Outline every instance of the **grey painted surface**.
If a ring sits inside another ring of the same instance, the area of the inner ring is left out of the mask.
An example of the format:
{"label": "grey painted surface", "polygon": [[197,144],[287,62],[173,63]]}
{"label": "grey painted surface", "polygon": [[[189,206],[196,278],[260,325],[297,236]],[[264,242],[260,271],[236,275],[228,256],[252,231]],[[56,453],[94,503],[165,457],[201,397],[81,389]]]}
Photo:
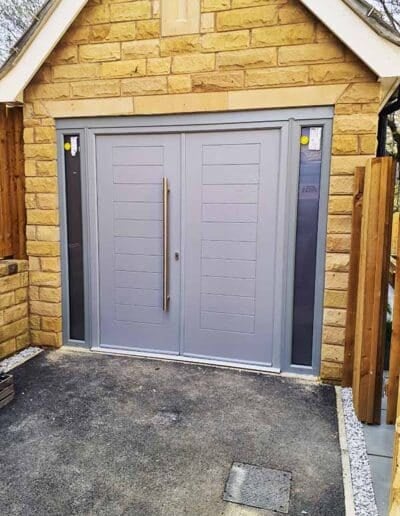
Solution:
{"label": "grey painted surface", "polygon": [[163,278],[162,258],[163,252],[162,177],[168,176],[171,191],[169,196],[170,244],[172,251],[180,248],[180,137],[176,135],[120,135],[116,136],[98,136],[96,140],[97,159],[100,310],[100,346],[173,353],[179,353],[180,273],[180,261],[170,260],[170,295],[169,312],[164,312],[162,308]]}
{"label": "grey painted surface", "polygon": [[[264,129],[280,129],[283,140],[288,140],[288,147],[281,149],[281,162],[289,166],[288,181],[281,180],[279,198],[283,200],[279,208],[280,240],[276,242],[276,252],[282,256],[282,277],[275,278],[277,293],[274,318],[282,322],[280,329],[275,323],[275,343],[272,362],[282,369],[298,373],[319,374],[322,325],[326,227],[328,197],[331,127],[332,107],[321,108],[304,108],[285,110],[254,111],[234,113],[155,116],[147,117],[119,117],[61,120],[57,122],[60,140],[63,134],[74,132],[80,127],[86,138],[81,142],[85,149],[83,189],[85,243],[84,249],[85,255],[86,328],[87,342],[82,344],[98,350],[100,341],[100,303],[98,253],[99,244],[98,223],[96,154],[96,138],[102,135],[164,134],[181,132],[181,169],[186,170],[185,140],[194,132]],[[324,150],[321,186],[321,203],[318,245],[313,363],[312,368],[296,366],[290,363],[291,347],[291,301],[293,293],[294,245],[300,126],[311,126],[316,125],[324,127]],[[181,282],[180,346],[183,350],[182,338],[185,330],[184,295],[184,283]],[[65,286],[68,280],[64,267],[63,307],[67,305],[68,290]],[[185,205],[185,174],[182,174],[182,204]],[[237,216],[251,218],[254,214],[250,210]],[[182,236],[184,240],[185,222],[182,216],[181,221]],[[180,260],[182,269],[186,268],[184,252]],[[60,195],[63,202],[63,180],[60,184]],[[211,219],[217,215],[210,209],[207,214]],[[235,218],[233,209],[225,213]],[[64,238],[62,245],[64,255],[66,244]],[[255,365],[251,367],[263,369],[263,365]],[[62,211],[62,223],[65,224],[65,215]],[[276,367],[266,366],[275,372]],[[64,310],[64,320],[69,314]],[[168,356],[162,352],[156,356]],[[64,336],[68,343],[68,333]],[[235,363],[228,360],[223,363]]]}
{"label": "grey painted surface", "polygon": [[275,376],[169,362],[56,351],[42,354],[14,371],[17,395],[13,403],[2,409],[0,419],[1,451],[0,486],[0,514],[10,516],[66,516],[75,515],[118,516],[125,515],[156,516],[234,516],[254,513],[234,512],[232,505],[223,501],[224,488],[233,462],[243,462],[291,472],[293,481],[289,509],[289,515],[344,516],[343,486],[334,389],[328,386],[300,382]]}
{"label": "grey painted surface", "polygon": [[183,349],[185,355],[278,366],[273,360],[275,326],[280,327],[281,321],[274,318],[274,309],[277,302],[275,280],[280,275],[279,268],[283,257],[276,253],[278,232],[279,178],[286,179],[285,165],[280,160],[280,151],[282,144],[286,149],[287,143],[281,141],[281,131],[277,129],[258,131],[245,131],[191,134],[187,138],[187,161],[186,198],[184,217],[186,223],[185,240],[185,331]]}

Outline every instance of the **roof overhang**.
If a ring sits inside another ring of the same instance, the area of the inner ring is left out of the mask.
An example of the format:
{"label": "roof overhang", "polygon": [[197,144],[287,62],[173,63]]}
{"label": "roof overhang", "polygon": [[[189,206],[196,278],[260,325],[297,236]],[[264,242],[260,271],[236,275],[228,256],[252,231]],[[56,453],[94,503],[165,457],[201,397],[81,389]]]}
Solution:
{"label": "roof overhang", "polygon": [[[355,0],[299,0],[306,7],[350,49],[377,75],[384,84],[384,89],[388,94],[396,85],[400,76],[400,47],[376,31],[357,11],[352,4]],[[44,15],[36,25],[18,53],[0,71],[0,103],[11,103],[20,101],[24,90],[78,15],[88,0],[54,0],[47,9]]]}
{"label": "roof overhang", "polygon": [[25,88],[40,68],[87,2],[89,0],[58,0],[53,2],[42,18],[34,29],[32,33],[18,54],[13,57],[0,72],[0,102],[5,103],[11,103],[20,101]]}

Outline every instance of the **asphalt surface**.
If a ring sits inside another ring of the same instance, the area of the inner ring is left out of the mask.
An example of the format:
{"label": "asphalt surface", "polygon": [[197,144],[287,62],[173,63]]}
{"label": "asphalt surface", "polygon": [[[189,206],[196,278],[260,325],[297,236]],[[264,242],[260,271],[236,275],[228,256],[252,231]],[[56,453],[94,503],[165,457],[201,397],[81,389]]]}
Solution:
{"label": "asphalt surface", "polygon": [[334,387],[305,383],[280,377],[178,363],[62,351],[45,352],[14,370],[17,398],[0,412],[0,514],[9,516],[120,515],[158,516],[203,515],[266,515],[270,513],[222,501],[224,489],[233,461],[292,472],[292,482],[289,515],[341,516],[345,513]]}

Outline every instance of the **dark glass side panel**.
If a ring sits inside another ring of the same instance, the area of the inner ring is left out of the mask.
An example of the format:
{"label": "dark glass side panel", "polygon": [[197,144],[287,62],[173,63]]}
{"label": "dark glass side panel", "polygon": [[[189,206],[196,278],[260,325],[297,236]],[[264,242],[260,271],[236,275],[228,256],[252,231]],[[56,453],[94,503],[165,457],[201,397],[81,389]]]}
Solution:
{"label": "dark glass side panel", "polygon": [[69,135],[64,137],[65,178],[66,190],[67,218],[68,258],[69,282],[69,295],[70,339],[83,341],[85,339],[84,322],[84,293],[83,260],[82,217],[81,192],[81,169],[80,140],[79,135]]}
{"label": "dark glass side panel", "polygon": [[[322,156],[322,128],[308,128],[302,128],[301,136],[300,169],[298,199],[295,266],[292,352],[292,365],[312,366],[315,293],[317,246]],[[319,132],[320,138],[314,138]]]}

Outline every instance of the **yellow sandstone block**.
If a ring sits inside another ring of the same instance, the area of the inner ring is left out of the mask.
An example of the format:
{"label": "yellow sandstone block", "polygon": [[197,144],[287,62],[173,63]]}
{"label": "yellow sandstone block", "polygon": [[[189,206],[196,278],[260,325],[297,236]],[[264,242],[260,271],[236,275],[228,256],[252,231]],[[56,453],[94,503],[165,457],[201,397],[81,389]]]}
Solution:
{"label": "yellow sandstone block", "polygon": [[50,226],[59,224],[59,214],[58,210],[31,210],[33,209],[27,211],[27,223],[32,225],[37,224],[41,224]]}
{"label": "yellow sandstone block", "polygon": [[71,85],[72,97],[76,98],[113,97],[120,95],[120,82],[116,80],[103,80],[99,81],[84,81],[73,83]]}
{"label": "yellow sandstone block", "polygon": [[155,58],[147,60],[147,75],[163,75],[171,73],[171,57],[165,57],[163,58]]}
{"label": "yellow sandstone block", "polygon": [[351,215],[330,215],[328,218],[328,234],[336,233],[343,234],[350,234],[352,227],[352,220]]}
{"label": "yellow sandstone block", "polygon": [[163,38],[160,45],[161,56],[165,56],[188,53],[196,52],[200,50],[200,35],[186,35],[184,36],[178,36]]}
{"label": "yellow sandstone block", "polygon": [[298,23],[289,25],[257,28],[252,31],[252,36],[251,45],[257,47],[262,47],[288,45],[294,45],[310,43],[314,42],[315,32],[314,25],[309,23]]}
{"label": "yellow sandstone block", "polygon": [[40,287],[39,292],[39,297],[40,301],[42,301],[52,303],[57,303],[61,302],[61,288]]}
{"label": "yellow sandstone block", "polygon": [[334,135],[333,138],[332,149],[332,153],[337,155],[350,154],[359,154],[358,143],[358,135]]}
{"label": "yellow sandstone block", "polygon": [[43,272],[32,271],[30,274],[30,284],[35,286],[61,287],[61,275],[58,273]]}
{"label": "yellow sandstone block", "polygon": [[343,48],[339,44],[327,42],[329,43],[306,44],[299,46],[284,46],[279,49],[278,56],[279,64],[286,65],[302,63],[329,62],[343,60],[344,56]]}
{"label": "yellow sandstone block", "polygon": [[236,31],[224,33],[212,33],[206,34],[201,37],[201,47],[204,52],[216,52],[232,50],[243,49],[249,47],[250,41],[250,34],[248,30]]}
{"label": "yellow sandstone block", "polygon": [[350,176],[332,176],[330,180],[330,195],[351,195],[353,192],[353,178]]}
{"label": "yellow sandstone block", "polygon": [[348,285],[348,273],[340,272],[326,272],[326,289],[341,290],[347,291]]}
{"label": "yellow sandstone block", "polygon": [[159,57],[160,53],[160,43],[158,39],[151,40],[145,40],[128,42],[122,43],[122,59],[133,59],[142,58]]}
{"label": "yellow sandstone block", "polygon": [[339,214],[352,214],[352,196],[347,196],[343,195],[337,196],[332,196],[331,194],[329,201],[329,213],[338,215]]}
{"label": "yellow sandstone block", "polygon": [[61,317],[47,317],[43,316],[42,318],[41,316],[41,326],[42,330],[52,332],[60,332],[62,329],[62,321]]}
{"label": "yellow sandstone block", "polygon": [[201,9],[203,12],[225,10],[230,8],[230,0],[202,0]]}
{"label": "yellow sandstone block", "polygon": [[345,252],[349,253],[351,246],[351,234],[329,234],[327,237],[327,244],[326,246],[327,252]]}
{"label": "yellow sandstone block", "polygon": [[168,93],[187,93],[191,92],[192,86],[191,77],[187,75],[172,75],[168,77]]}
{"label": "yellow sandstone block", "polygon": [[48,193],[39,193],[41,194],[36,194],[36,206],[27,206],[30,207],[36,207],[42,209],[50,209],[54,210],[58,209],[59,204],[58,199],[58,195],[52,193],[46,194]]}
{"label": "yellow sandstone block", "polygon": [[75,45],[58,45],[53,51],[50,55],[47,61],[48,63],[53,65],[60,64],[70,64],[78,62],[78,47]]}
{"label": "yellow sandstone block", "polygon": [[90,27],[90,31],[89,38],[90,42],[101,42],[124,41],[133,41],[136,37],[136,22],[128,21],[130,22],[126,22],[116,23],[116,22],[100,25],[95,25]]}
{"label": "yellow sandstone block", "polygon": [[351,84],[340,98],[339,101],[341,103],[373,103],[380,102],[381,98],[381,86],[378,82],[371,83]]}
{"label": "yellow sandstone block", "polygon": [[100,74],[104,79],[112,78],[124,78],[137,76],[141,76],[145,75],[146,71],[146,63],[145,59],[140,59],[136,60],[131,60],[121,61],[106,63],[101,63]]}
{"label": "yellow sandstone block", "polygon": [[308,67],[286,67],[284,68],[274,68],[267,70],[251,70],[246,72],[246,86],[258,88],[278,86],[283,86],[308,85]]}
{"label": "yellow sandstone block", "polygon": [[81,45],[79,48],[79,58],[81,62],[95,62],[114,61],[120,59],[120,43],[100,43],[96,44]]}
{"label": "yellow sandstone block", "polygon": [[359,136],[359,142],[360,152],[363,154],[370,155],[374,155],[376,152],[378,143],[377,141],[377,137],[374,133],[369,135],[363,135]]}
{"label": "yellow sandstone block", "polygon": [[36,143],[51,143],[55,142],[56,138],[56,133],[54,128],[52,127],[36,127],[34,130]]}
{"label": "yellow sandstone block", "polygon": [[333,272],[348,272],[349,267],[350,257],[348,253],[327,253],[326,258],[326,271]]}
{"label": "yellow sandstone block", "polygon": [[192,87],[194,92],[208,92],[213,91],[213,92],[237,89],[243,88],[244,82],[244,72],[240,71],[235,71],[233,72],[201,74],[192,76]]}
{"label": "yellow sandstone block", "polygon": [[60,347],[62,344],[62,338],[60,333],[54,333],[42,331],[35,330],[31,332],[31,336],[32,344],[35,345],[41,346]]}
{"label": "yellow sandstone block", "polygon": [[356,115],[336,115],[334,121],[334,134],[357,134],[374,133],[377,131],[378,117],[374,114],[358,114]]}
{"label": "yellow sandstone block", "polygon": [[328,362],[333,362],[342,364],[344,361],[344,346],[339,345],[327,344],[322,346],[322,360]]}
{"label": "yellow sandstone block", "polygon": [[217,57],[217,68],[223,70],[238,69],[259,68],[275,66],[277,62],[277,56],[276,49],[272,48],[267,49],[250,49],[219,53]]}
{"label": "yellow sandstone block", "polygon": [[[55,144],[28,144],[24,146],[24,152],[25,156],[29,159],[47,160],[51,160],[56,159],[57,151]],[[26,178],[31,181],[39,179],[37,178]]]}
{"label": "yellow sandstone block", "polygon": [[70,81],[86,79],[91,78],[97,78],[99,75],[99,65],[96,63],[83,63],[79,64],[63,65],[53,66],[53,77],[55,81],[60,80],[64,80]]}
{"label": "yellow sandstone block", "polygon": [[41,226],[37,226],[36,235],[37,233],[37,240],[41,241],[52,242],[59,242],[60,240],[60,231],[59,227],[52,225],[54,226],[48,225],[45,225]]}
{"label": "yellow sandstone block", "polygon": [[215,69],[215,56],[212,54],[197,54],[195,55],[186,55],[174,56],[172,63],[172,72],[175,74],[179,74],[197,72],[202,72],[211,71]]}
{"label": "yellow sandstone block", "polygon": [[309,22],[314,23],[315,19],[313,15],[304,7],[298,2],[287,5],[284,5],[279,9],[278,20],[280,24],[288,24],[305,22]]}
{"label": "yellow sandstone block", "polygon": [[112,22],[119,21],[148,19],[151,18],[152,12],[152,6],[150,0],[137,0],[134,2],[128,2],[112,4],[110,6],[110,18]]}
{"label": "yellow sandstone block", "polygon": [[354,62],[356,63],[342,63],[320,64],[310,65],[310,80],[314,83],[323,83],[352,82],[360,80],[376,80],[374,74],[362,63]]}
{"label": "yellow sandstone block", "polygon": [[151,20],[147,20],[139,21],[136,24],[136,39],[147,39],[156,38],[160,37],[160,20],[156,19]]}
{"label": "yellow sandstone block", "polygon": [[278,8],[274,5],[266,5],[264,6],[225,11],[217,13],[216,18],[217,31],[221,31],[247,28],[258,27],[268,25],[274,25],[278,20]]}
{"label": "yellow sandstone block", "polygon": [[44,272],[60,272],[61,270],[61,261],[59,257],[42,257],[40,258],[41,266],[41,270]]}
{"label": "yellow sandstone block", "polygon": [[27,254],[34,256],[60,256],[60,244],[57,242],[27,241]]}
{"label": "yellow sandstone block", "polygon": [[28,316],[28,305],[26,301],[17,305],[9,307],[3,311],[3,318],[4,324],[9,324],[13,322],[18,321],[22,319],[26,319]]}
{"label": "yellow sandstone block", "polygon": [[343,309],[347,308],[347,292],[345,291],[330,290],[326,290],[324,300],[324,306],[334,308],[343,308]]}
{"label": "yellow sandstone block", "polygon": [[167,77],[145,77],[143,78],[139,78],[122,80],[122,95],[147,95],[167,93]]}
{"label": "yellow sandstone block", "polygon": [[323,342],[326,343],[339,345],[343,346],[344,345],[345,333],[345,327],[324,326],[323,331]]}

